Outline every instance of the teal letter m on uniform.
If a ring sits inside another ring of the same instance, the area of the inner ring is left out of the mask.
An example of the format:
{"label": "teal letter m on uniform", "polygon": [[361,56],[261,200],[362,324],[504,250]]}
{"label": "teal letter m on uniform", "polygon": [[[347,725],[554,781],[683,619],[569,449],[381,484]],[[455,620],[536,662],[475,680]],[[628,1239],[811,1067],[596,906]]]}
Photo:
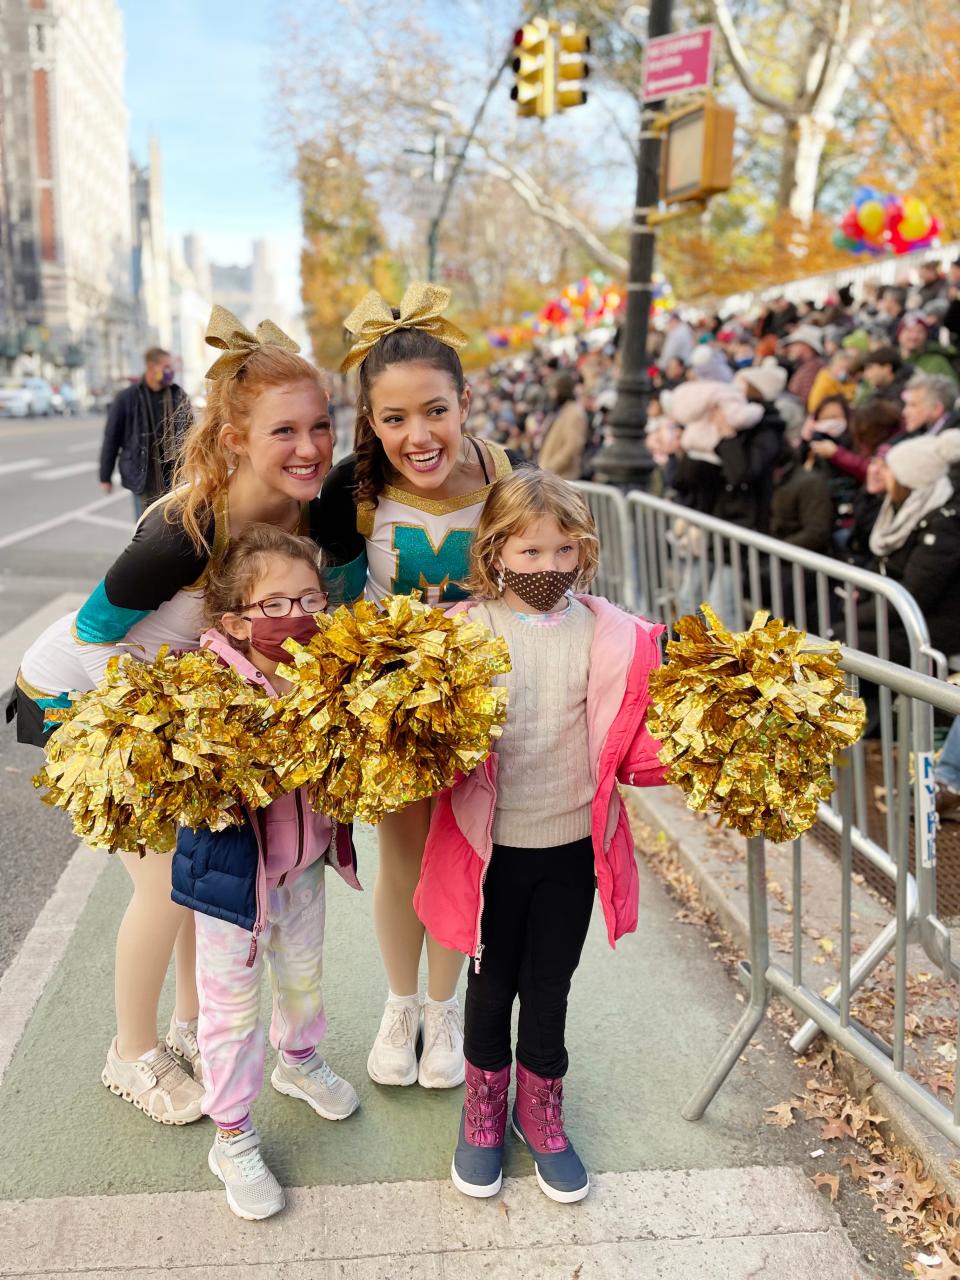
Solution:
{"label": "teal letter m on uniform", "polygon": [[467,594],[457,583],[466,577],[469,565],[469,553],[473,535],[473,529],[452,529],[447,531],[439,548],[435,548],[427,531],[420,525],[395,525],[393,536],[394,549],[396,553],[396,575],[392,584],[393,593],[406,594],[415,589],[421,590],[427,603],[433,604],[467,598]]}

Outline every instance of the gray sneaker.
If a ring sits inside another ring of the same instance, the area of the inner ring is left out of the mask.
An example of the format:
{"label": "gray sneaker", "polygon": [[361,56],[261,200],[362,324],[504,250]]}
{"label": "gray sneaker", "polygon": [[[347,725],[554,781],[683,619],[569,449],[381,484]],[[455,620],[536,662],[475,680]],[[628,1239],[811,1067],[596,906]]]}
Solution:
{"label": "gray sneaker", "polygon": [[178,1027],[175,1012],[171,1017],[170,1027],[165,1039],[166,1045],[174,1055],[190,1067],[194,1080],[198,1083],[202,1083],[202,1067],[201,1056],[197,1038],[198,1020],[193,1018],[185,1028]]}
{"label": "gray sneaker", "polygon": [[272,1087],[282,1094],[305,1101],[322,1117],[329,1120],[342,1120],[352,1114],[359,1107],[359,1099],[352,1085],[338,1076],[321,1056],[315,1052],[312,1057],[301,1063],[289,1064],[280,1053],[271,1078]]}
{"label": "gray sneaker", "polygon": [[285,1205],[284,1190],[266,1165],[260,1153],[260,1136],[254,1128],[232,1137],[226,1138],[218,1134],[209,1153],[208,1164],[211,1171],[224,1185],[228,1206],[235,1215],[246,1220],[261,1220],[277,1214]]}

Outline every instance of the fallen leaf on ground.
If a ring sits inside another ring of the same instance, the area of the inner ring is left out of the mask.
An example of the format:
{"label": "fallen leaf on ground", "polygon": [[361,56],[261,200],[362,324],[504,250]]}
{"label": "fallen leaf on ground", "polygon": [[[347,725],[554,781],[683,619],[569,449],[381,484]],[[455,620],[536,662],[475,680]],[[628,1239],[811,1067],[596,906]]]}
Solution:
{"label": "fallen leaf on ground", "polygon": [[766,1124],[786,1129],[796,1123],[793,1113],[794,1109],[798,1109],[802,1106],[800,1100],[794,1098],[788,1101],[765,1108],[765,1112],[770,1113],[769,1118],[764,1119]]}
{"label": "fallen leaf on ground", "polygon": [[813,1177],[813,1183],[817,1188],[826,1187],[829,1189],[829,1196],[832,1204],[837,1200],[839,1192],[839,1175],[827,1173],[819,1173]]}
{"label": "fallen leaf on ground", "polygon": [[501,1199],[499,1203],[499,1208],[502,1215],[509,1221],[509,1207],[506,1201]]}
{"label": "fallen leaf on ground", "polygon": [[823,1126],[820,1133],[820,1137],[824,1140],[831,1140],[843,1137],[856,1137],[855,1131],[847,1121],[841,1118],[837,1118],[829,1121]]}

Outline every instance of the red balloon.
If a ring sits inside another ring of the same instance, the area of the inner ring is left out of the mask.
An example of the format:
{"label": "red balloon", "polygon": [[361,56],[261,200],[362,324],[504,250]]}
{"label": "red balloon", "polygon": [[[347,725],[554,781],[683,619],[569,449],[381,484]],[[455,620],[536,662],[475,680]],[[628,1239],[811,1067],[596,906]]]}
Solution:
{"label": "red balloon", "polygon": [[904,215],[902,203],[899,197],[894,197],[888,202],[886,213],[886,227],[888,231],[893,232],[898,226]]}
{"label": "red balloon", "polygon": [[859,224],[857,209],[852,205],[845,213],[840,225],[843,232],[850,240],[860,240],[863,236],[863,231]]}

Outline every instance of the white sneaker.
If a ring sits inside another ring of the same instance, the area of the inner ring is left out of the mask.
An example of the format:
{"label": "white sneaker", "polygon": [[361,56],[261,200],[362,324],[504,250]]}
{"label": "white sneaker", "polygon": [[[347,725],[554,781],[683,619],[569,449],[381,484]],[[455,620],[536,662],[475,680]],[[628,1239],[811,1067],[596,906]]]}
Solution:
{"label": "white sneaker", "polygon": [[276,1178],[266,1165],[260,1153],[260,1137],[254,1128],[226,1139],[218,1133],[208,1156],[208,1165],[211,1171],[224,1185],[228,1205],[234,1214],[246,1220],[261,1220],[274,1215],[283,1209],[285,1202],[284,1192]]}
{"label": "white sneaker", "polygon": [[131,1103],[155,1121],[169,1125],[183,1125],[200,1119],[203,1087],[185,1073],[168,1049],[160,1044],[147,1061],[141,1059],[127,1061],[120,1058],[117,1051],[117,1040],[114,1039],[108,1051],[106,1063],[101,1075],[102,1083],[114,1094]]}
{"label": "white sneaker", "polygon": [[185,1028],[179,1026],[174,1012],[172,1016],[165,1042],[170,1051],[189,1066],[197,1083],[202,1083],[202,1062],[197,1037],[198,1019],[191,1019]]}
{"label": "white sneaker", "polygon": [[442,1089],[455,1087],[463,1083],[465,1076],[463,1027],[459,1004],[445,1005],[435,1005],[427,1001],[423,1009],[423,1052],[420,1060],[418,1078],[420,1085],[425,1088]]}
{"label": "white sneaker", "polygon": [[367,1069],[371,1079],[380,1084],[399,1086],[413,1085],[418,1079],[418,1068],[416,1054],[416,1043],[419,1026],[419,997],[415,996],[402,1000],[387,1000],[378,1033],[367,1062]]}
{"label": "white sneaker", "polygon": [[299,1063],[289,1063],[279,1053],[277,1063],[271,1075],[271,1085],[281,1094],[306,1101],[322,1118],[335,1121],[345,1119],[359,1108],[359,1099],[352,1085],[337,1075],[323,1058],[315,1052],[311,1058]]}

